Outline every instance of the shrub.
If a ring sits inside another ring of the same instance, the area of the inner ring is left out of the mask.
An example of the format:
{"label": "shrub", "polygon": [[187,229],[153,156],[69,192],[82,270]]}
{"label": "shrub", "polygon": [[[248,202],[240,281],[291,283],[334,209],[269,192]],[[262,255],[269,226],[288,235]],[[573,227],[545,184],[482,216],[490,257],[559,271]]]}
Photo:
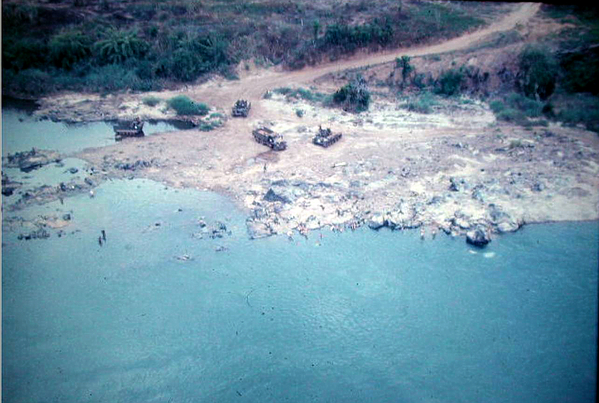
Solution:
{"label": "shrub", "polygon": [[202,103],[197,103],[192,100],[186,96],[181,95],[168,99],[167,104],[170,108],[174,109],[177,115],[198,115],[203,116],[207,114],[209,110],[209,108],[206,104]]}
{"label": "shrub", "polygon": [[142,56],[148,50],[149,46],[146,42],[139,38],[136,31],[117,30],[113,28],[109,28],[102,39],[95,43],[95,47],[99,53],[100,60],[104,62],[115,64],[119,64],[124,62],[128,59]]}
{"label": "shrub", "polygon": [[531,124],[530,118],[536,118],[542,116],[544,110],[549,110],[552,108],[546,108],[543,102],[531,99],[517,93],[512,93],[500,100],[493,100],[489,105],[498,120],[512,122],[520,125],[527,126]]}
{"label": "shrub", "polygon": [[157,97],[153,96],[146,96],[148,97],[144,97],[142,100],[143,103],[148,106],[153,107],[160,103],[161,101],[161,99]]}
{"label": "shrub", "polygon": [[402,84],[405,84],[406,80],[411,72],[412,72],[414,68],[413,67],[410,63],[411,58],[408,56],[403,56],[400,58],[396,58],[396,64],[397,68],[401,68],[402,70]]}
{"label": "shrub", "polygon": [[127,89],[138,90],[144,90],[144,80],[142,80],[137,76],[133,70],[124,67],[120,65],[106,65],[93,68],[84,78],[84,84],[87,88],[91,88],[95,90],[115,92],[116,91],[122,91]]}
{"label": "shrub", "polygon": [[370,102],[371,95],[366,86],[365,80],[360,77],[352,82],[342,87],[333,94],[333,101],[337,104],[342,104],[344,110],[351,111],[359,113],[368,109]]}
{"label": "shrub", "polygon": [[92,42],[90,38],[80,31],[76,30],[70,31],[63,31],[55,35],[51,38],[48,46],[50,60],[55,66],[67,69],[72,68],[75,63],[86,58],[91,55],[91,48]]}
{"label": "shrub", "polygon": [[595,48],[591,48],[584,51],[574,52],[565,54],[561,57],[560,64],[563,75],[562,82],[566,90],[570,92],[589,92],[595,95],[599,94],[599,49]]}
{"label": "shrub", "polygon": [[45,44],[41,41],[33,39],[21,39],[17,40],[7,40],[3,41],[2,53],[3,59],[3,66],[9,68],[19,71],[31,68],[43,68],[46,64],[46,57],[48,50]]}
{"label": "shrub", "polygon": [[451,69],[442,73],[437,82],[436,92],[443,95],[450,96],[458,94],[460,92],[464,77],[463,73],[460,70]]}
{"label": "shrub", "polygon": [[296,109],[296,111],[295,112],[298,117],[301,118],[304,116],[305,112],[304,110],[300,109]]}
{"label": "shrub", "polygon": [[519,66],[520,70],[518,80],[518,85],[520,89],[527,97],[537,99],[545,100],[554,92],[556,83],[557,71],[557,64],[548,50],[538,47],[528,46],[522,52],[519,57]]}
{"label": "shrub", "polygon": [[405,106],[408,110],[424,114],[428,114],[432,112],[433,107],[437,105],[437,103],[432,94],[428,92],[423,92],[416,98],[411,99],[407,102]]}
{"label": "shrub", "polygon": [[12,91],[29,96],[39,96],[47,93],[51,91],[53,86],[53,81],[51,76],[47,73],[38,69],[27,69],[13,75],[8,72],[3,73],[4,76],[3,85],[8,87]]}

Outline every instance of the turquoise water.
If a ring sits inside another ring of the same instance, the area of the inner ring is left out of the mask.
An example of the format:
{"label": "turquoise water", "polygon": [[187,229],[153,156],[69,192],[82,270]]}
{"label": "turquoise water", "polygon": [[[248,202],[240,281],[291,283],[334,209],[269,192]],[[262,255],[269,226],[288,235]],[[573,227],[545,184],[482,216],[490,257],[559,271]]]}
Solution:
{"label": "turquoise water", "polygon": [[[28,151],[32,148],[56,150],[62,153],[72,153],[91,147],[100,147],[110,145],[115,143],[113,123],[105,122],[97,122],[82,124],[69,124],[47,120],[41,121],[25,111],[12,108],[2,108],[2,155],[24,151]],[[179,130],[183,128],[178,128],[167,122],[144,122],[144,134],[149,135],[159,132],[166,132]]]}
{"label": "turquoise water", "polygon": [[[18,242],[17,233],[3,228],[2,281],[2,395],[5,402],[475,402],[594,402],[596,370],[598,222],[531,225],[516,233],[496,238],[484,251],[469,248],[462,239],[438,235],[435,240],[422,241],[416,232],[369,231],[312,233],[309,239],[280,237],[248,241],[243,216],[229,201],[216,195],[189,190],[177,191],[149,181],[111,181],[97,188],[95,199],[84,195],[20,211],[25,217],[71,212],[73,220],[64,237]],[[195,239],[201,216],[211,225],[220,219],[233,234],[220,239]],[[102,247],[97,240],[102,228],[108,239]]]}

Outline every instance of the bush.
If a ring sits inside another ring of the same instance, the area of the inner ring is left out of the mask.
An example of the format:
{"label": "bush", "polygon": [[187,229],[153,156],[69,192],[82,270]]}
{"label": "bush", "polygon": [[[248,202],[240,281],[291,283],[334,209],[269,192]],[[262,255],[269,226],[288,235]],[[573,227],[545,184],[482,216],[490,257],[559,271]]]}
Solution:
{"label": "bush", "polygon": [[560,64],[563,75],[562,82],[565,89],[570,92],[589,92],[595,95],[599,94],[599,49],[595,48],[591,48],[584,51],[566,53],[561,57]]}
{"label": "bush", "polygon": [[361,77],[342,87],[333,94],[333,100],[335,104],[342,104],[344,110],[356,112],[358,113],[367,110],[369,107],[371,95],[366,87],[366,83]]}
{"label": "bush", "polygon": [[537,118],[543,115],[543,110],[551,111],[551,108],[547,108],[541,101],[534,100],[517,93],[512,93],[500,100],[493,100],[489,105],[498,120],[510,122],[525,126],[532,124],[529,118]]}
{"label": "bush", "polygon": [[15,92],[19,95],[23,94],[29,96],[33,96],[37,97],[45,94],[51,91],[53,86],[53,81],[51,76],[46,72],[36,69],[27,69],[15,74],[9,71],[3,73],[3,87],[8,89],[12,92]]}
{"label": "bush", "polygon": [[544,48],[529,46],[524,49],[519,57],[519,66],[520,70],[518,80],[518,86],[525,96],[531,98],[544,100],[554,93],[556,83],[557,73],[557,65],[552,55]]}
{"label": "bush", "polygon": [[58,67],[68,69],[72,68],[74,64],[90,56],[92,41],[87,35],[77,30],[71,31],[63,31],[53,36],[48,44],[50,61]]}
{"label": "bush", "polygon": [[407,102],[405,106],[408,110],[424,114],[428,114],[432,112],[433,108],[437,103],[432,94],[428,92],[423,92],[416,98],[411,99]]}
{"label": "bush", "polygon": [[448,96],[452,96],[460,93],[464,77],[463,73],[460,70],[451,69],[442,73],[440,77],[437,82],[436,93]]}
{"label": "bush", "polygon": [[157,97],[153,96],[146,96],[148,97],[144,97],[142,100],[143,103],[148,106],[153,107],[160,103],[161,101],[161,99]]}
{"label": "bush", "polygon": [[113,92],[122,91],[127,89],[138,90],[144,90],[144,80],[142,80],[137,76],[133,70],[124,67],[120,65],[106,65],[93,68],[84,78],[84,84],[86,87],[101,91],[108,91]]}
{"label": "bush", "polygon": [[4,39],[2,49],[3,67],[7,68],[11,68],[17,71],[32,68],[42,68],[46,66],[46,56],[48,52],[47,46],[41,41],[33,39],[22,39],[16,40]]}
{"label": "bush", "polygon": [[209,110],[209,108],[206,104],[202,103],[197,103],[192,100],[186,96],[182,95],[179,95],[168,100],[167,103],[168,106],[176,111],[177,115],[198,115],[203,116],[207,114]]}
{"label": "bush", "polygon": [[139,38],[136,31],[132,31],[118,30],[111,28],[105,32],[103,39],[99,40],[94,46],[98,52],[101,61],[113,64],[120,64],[131,58],[137,58],[143,55],[148,50],[149,46],[146,42]]}
{"label": "bush", "polygon": [[403,56],[400,58],[396,58],[396,67],[402,69],[402,84],[405,85],[405,83],[409,75],[414,69],[412,65],[410,63],[411,58],[408,56]]}

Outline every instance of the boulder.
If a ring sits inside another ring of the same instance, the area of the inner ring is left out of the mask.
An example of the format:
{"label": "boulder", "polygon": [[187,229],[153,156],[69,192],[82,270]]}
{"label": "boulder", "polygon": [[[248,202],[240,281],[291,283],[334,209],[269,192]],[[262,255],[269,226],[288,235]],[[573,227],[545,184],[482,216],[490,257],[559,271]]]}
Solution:
{"label": "boulder", "polygon": [[271,202],[291,203],[291,201],[288,196],[289,195],[282,194],[285,192],[277,191],[276,191],[272,188],[270,188],[263,198],[263,200]]}
{"label": "boulder", "polygon": [[463,178],[450,177],[450,183],[449,190],[457,192],[458,192],[470,189],[470,184]]}
{"label": "boulder", "polygon": [[269,225],[261,221],[246,220],[246,224],[247,228],[250,239],[256,239],[268,237],[274,234]]}
{"label": "boulder", "polygon": [[383,215],[379,213],[377,213],[372,216],[368,222],[368,226],[372,229],[377,230],[385,226],[386,222],[385,219]]}
{"label": "boulder", "polygon": [[490,237],[488,235],[486,230],[482,227],[478,227],[472,230],[471,230],[466,233],[466,242],[477,247],[483,247],[487,245],[490,241]]}
{"label": "boulder", "polygon": [[6,174],[2,174],[2,189],[1,191],[2,195],[7,196],[11,196],[17,189],[21,188],[22,184],[21,182],[11,181]]}
{"label": "boulder", "polygon": [[498,223],[496,228],[499,233],[504,233],[513,232],[517,231],[520,227],[521,226],[517,223],[512,221],[503,221],[503,222]]}

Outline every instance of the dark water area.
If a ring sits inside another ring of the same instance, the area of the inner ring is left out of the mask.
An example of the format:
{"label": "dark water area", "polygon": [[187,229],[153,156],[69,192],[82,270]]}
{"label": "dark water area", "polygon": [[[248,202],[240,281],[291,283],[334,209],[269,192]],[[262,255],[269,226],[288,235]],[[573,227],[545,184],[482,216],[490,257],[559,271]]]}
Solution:
{"label": "dark water area", "polygon": [[[64,237],[19,242],[18,232],[3,225],[2,276],[2,395],[5,402],[170,402],[574,402],[594,402],[596,383],[599,227],[597,222],[531,225],[514,234],[499,236],[485,250],[470,248],[462,239],[442,235],[422,241],[417,231],[312,232],[309,239],[276,237],[252,241],[246,235],[245,218],[227,199],[211,193],[170,189],[150,181],[109,181],[96,189],[96,197],[78,196],[19,212],[27,218],[67,211],[74,217]],[[221,220],[232,234],[216,239],[194,237],[201,228],[200,219],[211,225]],[[100,230],[106,230],[106,243],[98,245]]]}
{"label": "dark water area", "polygon": [[[32,114],[35,107],[33,103],[26,101],[17,102],[13,101],[2,108],[2,156],[17,152],[28,151],[33,148],[54,150],[64,153],[73,153],[91,147],[101,147],[111,145],[115,143],[113,126],[117,125],[117,121],[101,121],[86,123],[74,123],[56,122],[49,120],[41,120]],[[159,133],[190,129],[191,125],[186,122],[148,120],[144,126],[144,134],[149,135]]]}

